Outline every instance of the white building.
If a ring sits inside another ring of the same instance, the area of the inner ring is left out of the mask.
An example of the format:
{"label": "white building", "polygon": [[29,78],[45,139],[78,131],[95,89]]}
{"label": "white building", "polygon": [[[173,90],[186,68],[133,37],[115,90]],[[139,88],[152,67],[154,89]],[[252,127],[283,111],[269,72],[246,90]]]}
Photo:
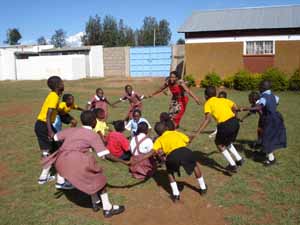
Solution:
{"label": "white building", "polygon": [[23,45],[21,46],[16,46],[0,47],[0,80],[35,80],[46,79],[53,75],[57,75],[67,80],[72,80],[90,77],[104,77],[103,54],[103,46],[90,46],[70,48],[53,48],[53,45],[29,45],[27,46]]}

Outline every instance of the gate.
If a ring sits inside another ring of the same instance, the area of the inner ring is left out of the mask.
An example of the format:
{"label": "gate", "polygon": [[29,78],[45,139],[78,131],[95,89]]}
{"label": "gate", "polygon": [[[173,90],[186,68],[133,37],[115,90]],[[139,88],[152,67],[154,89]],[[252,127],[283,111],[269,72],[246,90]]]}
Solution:
{"label": "gate", "polygon": [[170,71],[172,51],[171,52],[171,47],[167,46],[161,47],[138,47],[130,48],[130,73],[132,77],[136,77],[151,76],[155,77],[168,76]]}

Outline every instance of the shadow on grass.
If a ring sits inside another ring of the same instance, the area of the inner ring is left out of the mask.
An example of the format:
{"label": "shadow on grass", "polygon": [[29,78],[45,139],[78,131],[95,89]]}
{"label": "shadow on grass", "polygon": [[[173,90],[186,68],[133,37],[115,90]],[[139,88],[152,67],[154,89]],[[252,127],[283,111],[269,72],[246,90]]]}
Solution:
{"label": "shadow on grass", "polygon": [[58,191],[54,194],[57,199],[61,197],[63,195],[65,195],[68,200],[81,207],[86,208],[92,208],[91,198],[90,195],[84,193],[77,189],[74,189],[70,190],[60,190]]}
{"label": "shadow on grass", "polygon": [[237,151],[242,152],[244,153],[246,158],[251,159],[255,162],[262,163],[265,159],[265,154],[261,151],[258,150],[261,148],[255,147],[254,148],[256,142],[255,141],[247,140],[240,139],[235,141],[234,145],[237,150]]}

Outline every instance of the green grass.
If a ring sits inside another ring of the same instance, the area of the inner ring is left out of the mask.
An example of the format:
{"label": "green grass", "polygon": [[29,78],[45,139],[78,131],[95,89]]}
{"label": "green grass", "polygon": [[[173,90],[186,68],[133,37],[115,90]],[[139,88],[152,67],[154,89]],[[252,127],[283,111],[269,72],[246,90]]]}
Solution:
{"label": "green grass", "polygon": [[[44,81],[32,81],[12,82],[0,82],[0,200],[0,224],[102,224],[97,216],[91,217],[87,210],[79,207],[63,195],[57,198],[57,193],[52,184],[39,186],[37,180],[40,170],[40,155],[33,127],[42,103],[48,91]],[[288,146],[286,150],[275,152],[279,163],[271,168],[265,168],[260,164],[246,158],[246,163],[237,174],[232,177],[228,177],[212,168],[207,164],[202,165],[206,180],[214,194],[208,194],[207,198],[215,205],[219,205],[226,209],[226,220],[233,225],[265,224],[288,225],[300,224],[300,151],[299,132],[300,122],[298,118],[300,114],[300,102],[299,93],[286,92],[278,93],[280,100],[279,109],[284,116],[288,137]],[[146,82],[136,81],[114,81],[110,83],[106,80],[93,80],[65,81],[65,87],[66,93],[73,93],[78,104],[83,107],[93,94],[97,86],[103,87],[108,99],[115,102],[123,93],[123,87],[126,82],[131,82],[139,93],[149,94],[159,86],[161,80],[151,80]],[[111,186],[135,185],[136,180],[132,179],[123,165],[115,164],[108,162],[101,162]],[[212,162],[216,162],[222,166],[227,166],[221,154],[209,154],[216,150],[213,142],[205,134],[200,136],[191,144],[191,149],[200,152]],[[144,102],[144,116],[153,124],[158,118],[160,112],[168,109],[169,96],[160,95]],[[181,127],[182,130],[188,133],[196,129],[203,117],[203,109],[195,104],[191,99]],[[254,140],[256,136],[257,116],[252,116],[242,124],[238,140]],[[129,105],[121,102],[116,109],[110,109],[110,120],[124,118]],[[240,105],[247,105],[247,92],[228,91],[228,96]],[[118,187],[112,196],[114,202],[126,204],[128,196],[118,193]],[[152,179],[145,183],[133,187],[133,190],[141,189],[146,192],[156,184]],[[238,149],[252,151],[246,144],[242,144]],[[198,96],[203,96],[203,89],[193,89]],[[71,112],[75,117],[79,119],[79,112]],[[208,129],[214,129],[215,125],[213,122]],[[236,211],[237,207],[241,209]]]}

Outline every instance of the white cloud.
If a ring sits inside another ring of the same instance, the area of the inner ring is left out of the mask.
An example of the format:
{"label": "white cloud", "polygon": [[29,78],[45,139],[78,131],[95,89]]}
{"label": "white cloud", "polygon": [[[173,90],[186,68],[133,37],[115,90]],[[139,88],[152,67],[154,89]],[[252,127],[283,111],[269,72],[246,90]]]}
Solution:
{"label": "white cloud", "polygon": [[84,34],[84,32],[79,32],[79,33],[72,35],[66,38],[67,45],[71,47],[77,47],[82,46],[81,38]]}

